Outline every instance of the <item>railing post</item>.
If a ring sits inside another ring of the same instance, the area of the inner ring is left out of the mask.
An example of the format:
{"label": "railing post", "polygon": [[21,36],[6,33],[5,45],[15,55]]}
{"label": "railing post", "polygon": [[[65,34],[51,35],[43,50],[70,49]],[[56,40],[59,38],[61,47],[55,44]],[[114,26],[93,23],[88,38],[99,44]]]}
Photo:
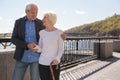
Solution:
{"label": "railing post", "polygon": [[98,58],[100,58],[100,55],[101,51],[100,53],[101,49],[100,51],[101,47],[100,49],[101,45],[100,44],[100,40],[99,38],[98,49]]}
{"label": "railing post", "polygon": [[78,51],[78,41],[80,40],[77,40],[76,47],[76,51]]}
{"label": "railing post", "polygon": [[3,45],[4,49],[6,49],[7,45],[7,42],[5,42],[4,47]]}

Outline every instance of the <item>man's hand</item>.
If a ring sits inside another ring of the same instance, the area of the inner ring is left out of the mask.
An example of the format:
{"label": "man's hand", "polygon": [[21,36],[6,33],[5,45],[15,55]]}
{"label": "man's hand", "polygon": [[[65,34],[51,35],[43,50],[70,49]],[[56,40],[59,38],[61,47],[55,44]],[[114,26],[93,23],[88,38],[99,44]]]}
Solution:
{"label": "man's hand", "polygon": [[65,40],[66,40],[66,34],[64,33],[62,33],[61,36],[62,39]]}
{"label": "man's hand", "polygon": [[32,52],[33,48],[37,45],[35,43],[31,43],[27,45],[28,49],[30,49]]}

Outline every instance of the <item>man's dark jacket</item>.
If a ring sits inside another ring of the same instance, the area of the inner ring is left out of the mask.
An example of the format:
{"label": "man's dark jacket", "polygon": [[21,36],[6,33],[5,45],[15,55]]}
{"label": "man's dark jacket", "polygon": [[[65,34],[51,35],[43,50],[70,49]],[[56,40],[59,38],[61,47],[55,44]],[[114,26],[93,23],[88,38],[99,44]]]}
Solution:
{"label": "man's dark jacket", "polygon": [[[27,47],[27,43],[25,41],[25,23],[27,19],[26,20],[26,16],[24,17],[19,19],[15,21],[15,23],[12,35],[11,41],[16,47],[14,55],[14,58],[17,60],[21,60],[24,53],[24,51],[28,49]],[[37,43],[39,40],[39,31],[45,28],[43,25],[42,21],[38,19],[33,20],[35,21],[35,25],[36,35]]]}

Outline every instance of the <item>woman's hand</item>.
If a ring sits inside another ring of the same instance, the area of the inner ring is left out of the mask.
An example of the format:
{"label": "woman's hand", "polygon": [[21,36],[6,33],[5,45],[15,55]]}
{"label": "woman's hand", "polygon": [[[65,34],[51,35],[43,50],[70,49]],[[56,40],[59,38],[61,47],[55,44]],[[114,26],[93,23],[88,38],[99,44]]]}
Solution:
{"label": "woman's hand", "polygon": [[37,45],[31,50],[34,52],[41,52],[43,50]]}
{"label": "woman's hand", "polygon": [[28,50],[31,50],[33,52],[41,52],[42,51],[40,47],[34,43],[31,43],[26,46],[30,49]]}
{"label": "woman's hand", "polygon": [[33,49],[32,47],[32,52],[37,52],[38,50],[35,46]]}
{"label": "woman's hand", "polygon": [[52,64],[57,65],[60,63],[55,59],[52,61]]}

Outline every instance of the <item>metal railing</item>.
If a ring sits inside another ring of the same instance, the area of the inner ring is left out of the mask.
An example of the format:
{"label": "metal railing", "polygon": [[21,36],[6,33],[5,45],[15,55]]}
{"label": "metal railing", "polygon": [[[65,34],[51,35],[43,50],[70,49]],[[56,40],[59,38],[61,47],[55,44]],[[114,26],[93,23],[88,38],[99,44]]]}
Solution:
{"label": "metal railing", "polygon": [[[63,70],[77,65],[81,63],[89,61],[100,57],[100,42],[103,41],[112,41],[120,38],[118,37],[78,37],[80,38],[76,37],[71,37],[73,38],[67,38],[64,45],[64,50],[65,48],[61,63],[61,70]],[[99,50],[98,48],[99,52],[98,53],[94,53],[94,43],[97,42],[99,43],[99,48],[98,46]]]}
{"label": "metal railing", "polygon": [[[119,39],[119,37],[72,37],[70,38],[71,37],[67,38],[64,42],[64,53],[61,59],[61,70],[64,70],[70,68],[79,64],[82,63],[98,58],[100,55],[100,48],[99,46],[99,51],[96,55],[94,52],[94,42],[96,42],[96,41],[100,43],[102,41],[108,41],[112,40]],[[11,40],[10,38],[6,38],[4,39],[0,39],[0,45],[1,43],[4,49],[8,47],[6,46],[11,46],[12,42],[11,44]]]}

